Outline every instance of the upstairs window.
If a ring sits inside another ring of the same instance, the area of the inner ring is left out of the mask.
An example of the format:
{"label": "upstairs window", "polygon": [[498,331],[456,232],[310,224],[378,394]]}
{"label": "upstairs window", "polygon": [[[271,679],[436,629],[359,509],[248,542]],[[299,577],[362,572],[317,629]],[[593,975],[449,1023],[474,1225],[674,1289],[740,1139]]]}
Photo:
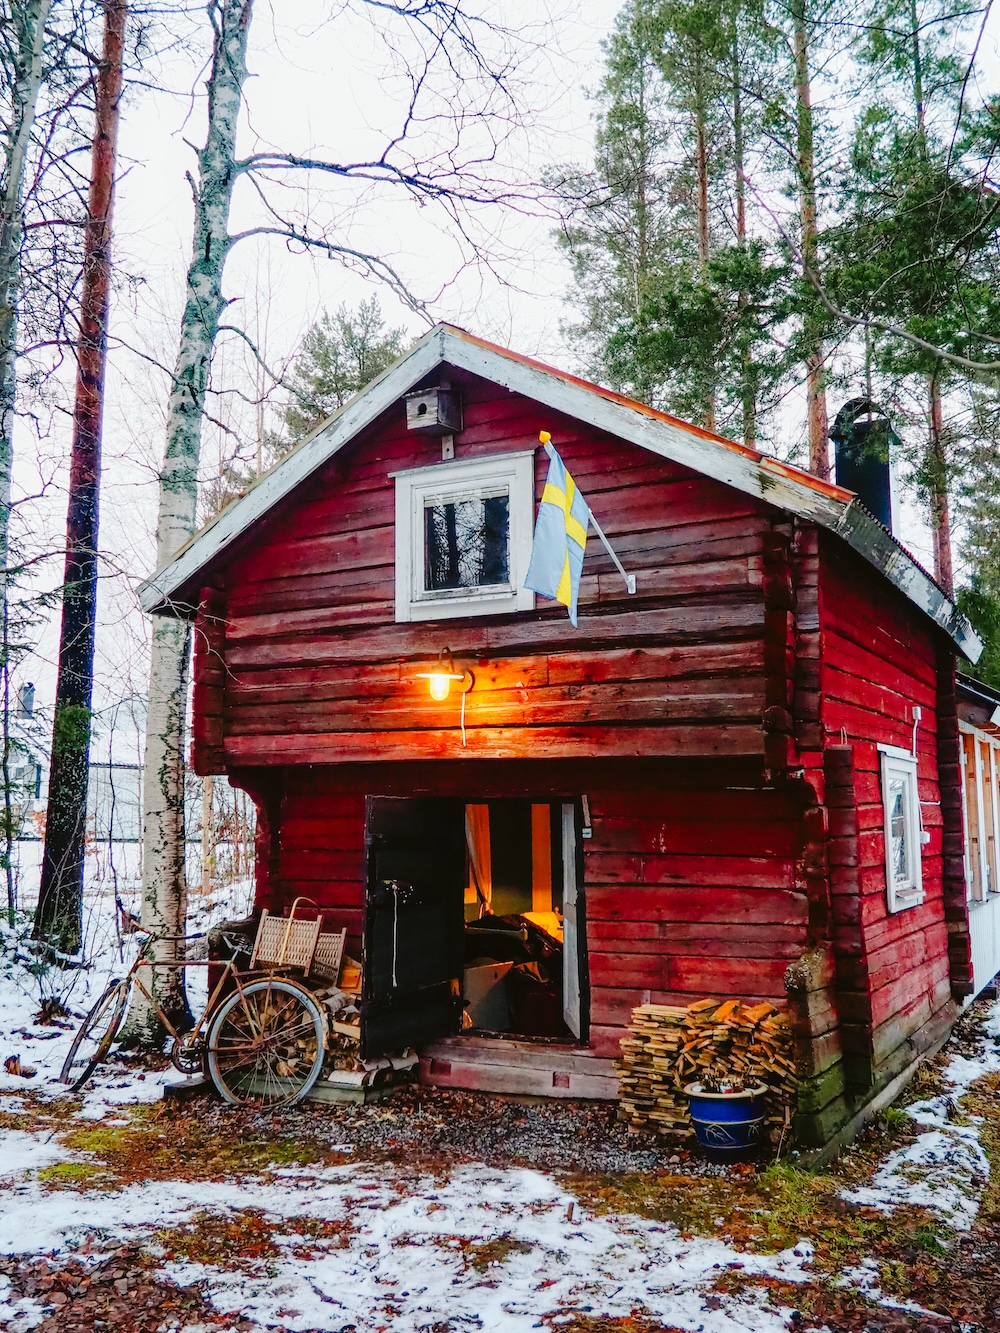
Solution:
{"label": "upstairs window", "polygon": [[396,474],[396,620],[408,621],[501,613],[534,608],[534,594],[522,587],[531,551],[534,465],[534,452],[455,461]]}
{"label": "upstairs window", "polygon": [[924,837],[921,827],[916,760],[909,752],[894,747],[880,746],[888,910],[893,913],[923,901],[922,872],[922,848]]}
{"label": "upstairs window", "polygon": [[424,504],[424,592],[429,593],[494,587],[508,584],[510,567],[509,526],[510,495],[506,487],[493,494],[481,493],[474,496],[461,494],[452,498],[426,498]]}

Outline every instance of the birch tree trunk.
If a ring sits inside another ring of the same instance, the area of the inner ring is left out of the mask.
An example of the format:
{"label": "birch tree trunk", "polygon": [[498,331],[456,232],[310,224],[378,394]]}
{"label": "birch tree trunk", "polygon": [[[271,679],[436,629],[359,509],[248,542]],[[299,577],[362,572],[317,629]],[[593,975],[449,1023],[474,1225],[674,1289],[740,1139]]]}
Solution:
{"label": "birch tree trunk", "polygon": [[[231,244],[228,222],[236,171],[235,152],[253,0],[216,0],[209,9],[215,33],[208,84],[208,124],[204,148],[199,152],[193,239],[179,343],[167,413],[165,457],[160,477],[160,496],[156,538],[158,567],[169,561],[194,530],[203,415],[212,354],[225,304],[221,288],[224,266]],[[154,618],[143,775],[143,860],[141,924],[155,934],[183,934],[186,913],[183,740],[188,679],[189,633],[185,619],[161,616]],[[180,972],[158,969],[151,979],[155,996],[167,1014],[183,1016],[187,1009]],[[161,1035],[154,1010],[139,997],[130,1016],[130,1032],[141,1041],[156,1042]],[[171,947],[163,946],[158,956],[169,956]]]}
{"label": "birch tree trunk", "polygon": [[13,9],[15,77],[11,93],[11,117],[4,144],[3,190],[0,202],[0,566],[5,572],[7,564],[16,377],[15,370],[20,257],[23,229],[22,207],[27,162],[39,91],[42,83],[45,28],[53,0],[14,0]]}
{"label": "birch tree trunk", "polygon": [[38,906],[33,927],[34,936],[65,954],[76,954],[81,943],[82,911],[97,590],[97,563],[103,410],[110,294],[112,222],[127,0],[104,0],[103,47],[95,94],[95,127],[85,240],[67,523],[61,629],[44,847]]}
{"label": "birch tree trunk", "polygon": [[[792,17],[796,96],[796,159],[800,205],[802,261],[804,269],[815,274],[817,270],[818,247],[817,242],[814,130],[809,63],[809,40],[806,10],[807,0],[792,0],[790,11]],[[822,332],[815,308],[815,298],[810,296],[810,305],[805,314],[807,414],[810,470],[822,479],[830,479],[828,425]]]}

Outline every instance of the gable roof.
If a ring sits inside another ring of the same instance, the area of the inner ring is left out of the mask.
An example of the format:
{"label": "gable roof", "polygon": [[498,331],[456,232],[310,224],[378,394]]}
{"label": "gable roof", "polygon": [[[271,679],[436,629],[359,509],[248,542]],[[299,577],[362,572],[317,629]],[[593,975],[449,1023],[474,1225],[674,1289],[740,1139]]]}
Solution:
{"label": "gable roof", "polygon": [[148,613],[189,614],[200,573],[236,540],[396,402],[444,363],[509,389],[831,531],[858,552],[952,639],[958,650],[975,662],[983,646],[970,624],[916,560],[867,511],[852,492],[761,453],[446,324],[439,324],[255,483],[187,542],[173,559],[150,576],[139,588],[140,603]]}

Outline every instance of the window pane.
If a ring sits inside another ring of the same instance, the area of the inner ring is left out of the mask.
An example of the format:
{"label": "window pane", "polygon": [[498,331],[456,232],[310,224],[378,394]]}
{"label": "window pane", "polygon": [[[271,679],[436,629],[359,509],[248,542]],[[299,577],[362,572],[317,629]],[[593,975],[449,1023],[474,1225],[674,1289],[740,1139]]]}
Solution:
{"label": "window pane", "polygon": [[429,504],[425,507],[425,590],[430,591],[498,585],[509,582],[509,495],[505,494]]}
{"label": "window pane", "polygon": [[906,780],[901,776],[893,774],[888,779],[889,836],[890,846],[890,863],[893,880],[896,885],[904,885],[910,882],[909,860],[910,854],[910,832],[908,826]]}

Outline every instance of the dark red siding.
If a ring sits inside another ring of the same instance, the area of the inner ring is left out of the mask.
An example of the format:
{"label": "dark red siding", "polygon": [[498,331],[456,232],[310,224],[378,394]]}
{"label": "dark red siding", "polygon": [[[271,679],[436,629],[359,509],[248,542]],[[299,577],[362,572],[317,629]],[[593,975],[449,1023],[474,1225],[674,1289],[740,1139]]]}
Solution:
{"label": "dark red siding", "polygon": [[[574,631],[562,609],[540,601],[538,612],[426,624],[394,623],[394,470],[440,462],[440,443],[406,431],[401,406],[331,463],[248,544],[225,572],[225,680],[216,698],[222,734],[221,758],[215,730],[196,729],[195,759],[199,768],[429,758],[685,754],[761,754],[764,744],[762,537],[770,522],[765,507],[717,483],[490,386],[468,386],[465,392],[466,430],[457,438],[457,455],[465,458],[532,447],[540,427],[551,430],[565,460],[627,566],[638,575],[639,595],[629,598],[620,577],[592,537],[582,589],[580,627]],[[416,673],[447,644],[477,678],[467,701],[467,747],[462,748],[457,703],[434,704]],[[199,636],[196,677],[209,681],[212,646]],[[547,460],[539,450],[535,479],[539,496]]]}
{"label": "dark red siding", "polygon": [[725,772],[680,773],[664,774],[660,785],[640,791],[597,792],[590,797],[595,831],[585,850],[592,1040],[598,1052],[613,1054],[634,1007],[645,1002],[681,1004],[706,996],[784,999],[783,971],[807,946],[808,903],[798,883],[802,836],[801,812],[790,798],[777,792],[733,787]]}
{"label": "dark red siding", "polygon": [[[942,836],[941,793],[938,777],[938,646],[933,628],[896,592],[873,577],[859,558],[825,541],[822,568],[823,640],[823,721],[831,743],[844,741],[852,747],[857,811],[857,876],[868,1011],[860,1016],[872,1026],[875,1064],[931,1019],[949,1001],[951,991],[947,935],[942,896]],[[916,730],[919,793],[924,827],[931,837],[921,856],[925,902],[890,915],[887,902],[884,827],[878,743],[910,749],[914,739],[913,706],[923,711]]]}
{"label": "dark red siding", "polygon": [[645,1002],[682,1003],[707,995],[784,999],[783,970],[807,945],[808,904],[800,883],[802,815],[791,796],[750,788],[760,773],[712,760],[683,765],[671,761],[491,764],[487,761],[469,765],[436,764],[296,767],[284,770],[279,832],[272,858],[274,870],[264,904],[281,911],[300,893],[330,912],[337,925],[348,927],[355,949],[360,935],[365,876],[364,825],[366,795],[437,794],[472,800],[498,796],[589,797],[593,836],[584,842],[584,874],[591,997],[591,1042],[599,1053],[613,1054],[634,1006]]}

